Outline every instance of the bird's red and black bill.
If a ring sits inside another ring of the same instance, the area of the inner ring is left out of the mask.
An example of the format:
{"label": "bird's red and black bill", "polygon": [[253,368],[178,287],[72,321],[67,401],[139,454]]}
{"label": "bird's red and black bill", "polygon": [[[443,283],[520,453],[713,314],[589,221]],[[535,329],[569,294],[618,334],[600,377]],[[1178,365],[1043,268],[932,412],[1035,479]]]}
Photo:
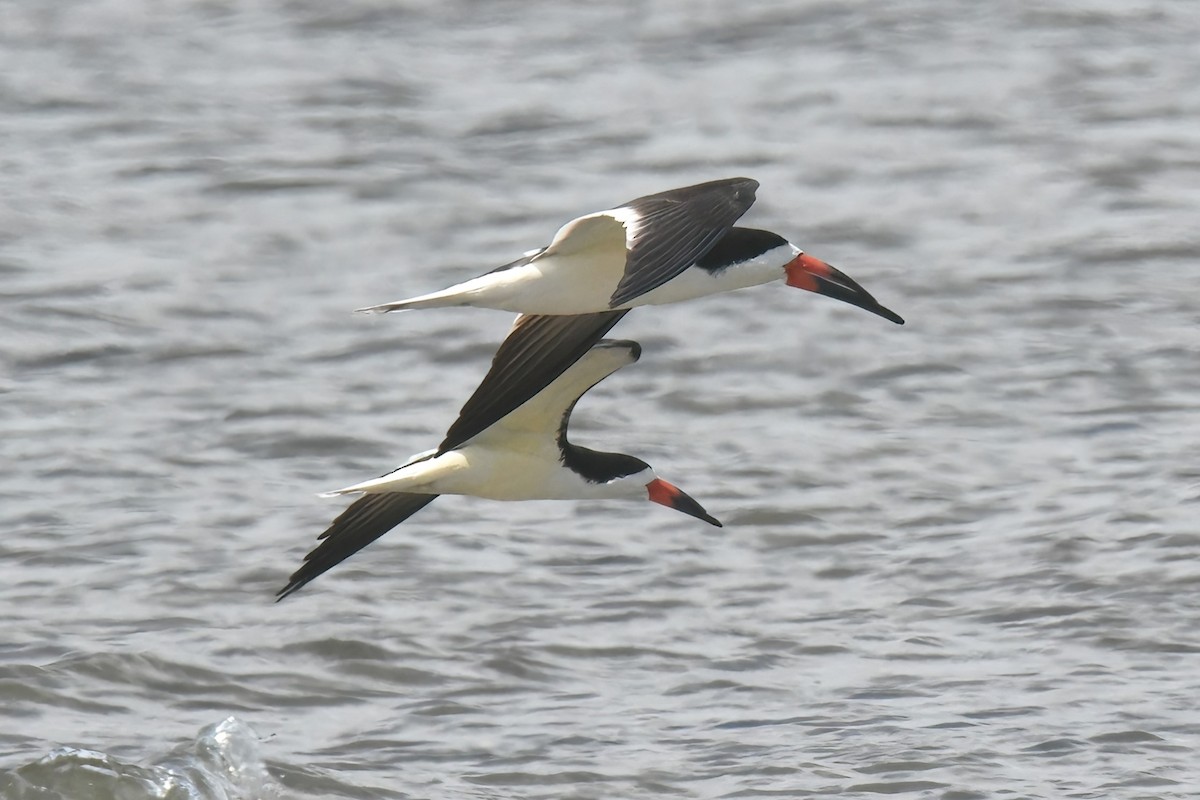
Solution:
{"label": "bird's red and black bill", "polygon": [[723,527],[722,523],[710,514],[695,500],[677,487],[660,478],[656,478],[646,485],[649,499],[652,501],[697,518],[717,527]]}
{"label": "bird's red and black bill", "polygon": [[904,324],[904,319],[894,312],[880,304],[874,297],[855,281],[841,271],[822,261],[805,253],[801,253],[785,266],[787,285],[832,297],[876,314],[897,324]]}

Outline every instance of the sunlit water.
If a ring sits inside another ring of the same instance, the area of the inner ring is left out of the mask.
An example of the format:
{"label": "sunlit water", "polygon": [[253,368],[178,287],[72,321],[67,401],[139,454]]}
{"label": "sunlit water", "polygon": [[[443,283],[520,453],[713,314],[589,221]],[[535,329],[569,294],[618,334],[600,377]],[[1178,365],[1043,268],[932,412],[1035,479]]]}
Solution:
{"label": "sunlit water", "polygon": [[[0,454],[0,783],[5,797],[712,798],[899,795],[916,799],[1194,797],[1200,782],[1200,502],[1200,294],[1200,17],[1191,3],[820,3],[128,2],[0,3]],[[374,475],[436,442],[480,378],[512,315],[464,308],[365,318],[349,309],[443,287],[543,244],[566,219],[649,192],[735,174],[763,183],[746,224],[777,230],[849,273],[909,320],[905,328],[779,284],[630,315],[613,333],[643,343],[643,359],[591,392],[575,414],[576,441],[642,456],[727,523],[722,531],[648,504],[440,500],[363,553],[277,606],[272,597],[344,502],[313,495]]]}

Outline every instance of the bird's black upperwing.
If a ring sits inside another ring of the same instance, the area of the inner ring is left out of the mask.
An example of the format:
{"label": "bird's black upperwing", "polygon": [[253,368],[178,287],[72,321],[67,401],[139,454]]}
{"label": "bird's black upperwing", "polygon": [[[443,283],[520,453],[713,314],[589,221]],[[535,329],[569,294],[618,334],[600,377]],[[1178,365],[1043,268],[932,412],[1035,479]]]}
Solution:
{"label": "bird's black upperwing", "polygon": [[626,226],[628,252],[623,276],[610,300],[610,307],[620,306],[656,288],[676,277],[711,249],[753,204],[758,182],[748,178],[730,178],[676,189],[636,199],[614,210],[621,213]]}
{"label": "bird's black upperwing", "polygon": [[627,309],[578,315],[521,315],[494,355],[491,367],[474,393],[466,402],[438,448],[439,454],[455,448],[486,429],[530,399],[561,375],[587,352],[626,314]]}
{"label": "bird's black upperwing", "polygon": [[324,540],[305,557],[304,564],[290,576],[288,584],[276,594],[278,602],[365,547],[433,501],[439,495],[406,493],[365,494],[349,506],[318,538]]}

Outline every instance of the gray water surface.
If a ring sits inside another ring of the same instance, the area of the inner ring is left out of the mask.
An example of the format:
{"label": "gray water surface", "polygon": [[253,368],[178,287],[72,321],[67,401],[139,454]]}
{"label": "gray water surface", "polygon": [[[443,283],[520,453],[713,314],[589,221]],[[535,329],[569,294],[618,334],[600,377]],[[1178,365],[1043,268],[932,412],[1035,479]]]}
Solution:
{"label": "gray water surface", "polygon": [[[1200,236],[1200,18],[1191,2],[970,3],[648,2],[0,2],[0,696],[0,789],[6,798],[803,798],[1193,798],[1200,787],[1200,379],[1197,277]],[[272,596],[345,502],[313,495],[378,474],[437,441],[481,376],[512,315],[465,308],[368,317],[349,310],[443,287],[543,245],[567,219],[655,191],[736,174],[763,184],[744,224],[776,230],[851,275],[909,321],[902,329],[848,306],[774,284],[672,307],[635,310],[613,332],[644,344],[643,359],[590,392],[574,416],[575,441],[643,457],[727,524],[720,530],[647,503],[440,501],[281,605]]]}

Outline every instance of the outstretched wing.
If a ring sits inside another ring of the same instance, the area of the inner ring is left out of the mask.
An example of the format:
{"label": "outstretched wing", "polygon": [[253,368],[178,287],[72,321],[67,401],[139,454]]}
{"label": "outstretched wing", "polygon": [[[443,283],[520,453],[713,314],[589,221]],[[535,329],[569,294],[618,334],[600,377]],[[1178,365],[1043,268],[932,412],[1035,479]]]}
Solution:
{"label": "outstretched wing", "polygon": [[641,345],[634,341],[602,339],[544,389],[472,439],[472,444],[490,441],[493,447],[504,447],[508,441],[523,434],[533,434],[543,437],[547,443],[558,439],[560,448],[566,447],[565,436],[571,413],[579,399],[589,390],[615,371],[638,360],[641,353]]}
{"label": "outstretched wing", "polygon": [[367,494],[350,505],[318,538],[324,540],[305,557],[304,564],[292,574],[286,586],[277,593],[277,601],[286,597],[365,547],[433,501],[439,495],[407,493]]}
{"label": "outstretched wing", "polygon": [[[457,447],[495,423],[536,395],[587,353],[628,311],[620,310],[572,316],[524,315],[519,317],[494,357],[491,368],[473,395],[469,398],[437,451],[426,453],[421,457],[432,457]],[[435,499],[438,495],[407,493],[367,494],[354,502],[318,537],[323,540],[307,557],[276,597],[281,600],[370,544]]]}
{"label": "outstretched wing", "polygon": [[654,289],[679,275],[712,248],[753,204],[758,182],[748,178],[731,178],[681,188],[642,197],[603,213],[622,222],[625,228],[627,253],[625,271],[610,301],[610,307],[616,308]]}
{"label": "outstretched wing", "polygon": [[491,367],[474,393],[466,402],[437,450],[438,454],[454,449],[491,426],[540,392],[583,356],[626,314],[627,309],[579,315],[520,315],[495,354]]}

